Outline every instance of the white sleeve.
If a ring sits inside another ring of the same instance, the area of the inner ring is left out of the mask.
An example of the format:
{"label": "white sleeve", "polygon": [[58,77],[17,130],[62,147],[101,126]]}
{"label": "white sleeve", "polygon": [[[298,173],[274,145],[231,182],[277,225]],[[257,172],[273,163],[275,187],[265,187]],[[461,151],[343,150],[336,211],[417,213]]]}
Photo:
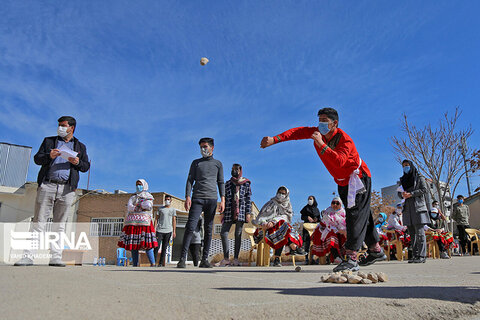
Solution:
{"label": "white sleeve", "polygon": [[153,201],[151,200],[145,200],[143,201],[142,201],[141,205],[142,209],[149,211],[152,210],[153,206]]}

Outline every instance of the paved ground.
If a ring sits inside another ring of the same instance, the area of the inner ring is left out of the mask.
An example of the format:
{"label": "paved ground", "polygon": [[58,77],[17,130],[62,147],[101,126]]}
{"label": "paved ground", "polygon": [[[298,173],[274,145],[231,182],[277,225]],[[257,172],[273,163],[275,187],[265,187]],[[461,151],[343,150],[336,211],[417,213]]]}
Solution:
{"label": "paved ground", "polygon": [[480,319],[480,256],[472,257],[455,257],[450,260],[428,260],[426,264],[416,265],[393,261],[379,263],[361,270],[368,271],[385,272],[390,278],[389,282],[369,285],[325,284],[319,282],[320,275],[331,271],[331,266],[302,266],[303,272],[296,273],[291,265],[280,268],[266,267],[239,267],[200,269],[191,266],[181,271],[172,266],[166,268],[96,267],[91,266],[58,268],[43,266],[26,267],[0,266],[0,307],[2,319],[44,319],[48,317],[74,319],[187,319],[265,319],[269,318],[294,319]]}

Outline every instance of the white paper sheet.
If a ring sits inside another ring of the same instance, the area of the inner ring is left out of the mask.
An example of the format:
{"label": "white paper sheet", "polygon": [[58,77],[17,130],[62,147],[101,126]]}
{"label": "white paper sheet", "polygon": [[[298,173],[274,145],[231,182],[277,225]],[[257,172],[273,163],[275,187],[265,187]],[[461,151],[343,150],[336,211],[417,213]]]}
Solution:
{"label": "white paper sheet", "polygon": [[62,145],[59,149],[60,153],[60,157],[61,157],[66,160],[68,160],[69,157],[73,157],[74,159],[76,157],[78,153],[70,149],[65,145]]}

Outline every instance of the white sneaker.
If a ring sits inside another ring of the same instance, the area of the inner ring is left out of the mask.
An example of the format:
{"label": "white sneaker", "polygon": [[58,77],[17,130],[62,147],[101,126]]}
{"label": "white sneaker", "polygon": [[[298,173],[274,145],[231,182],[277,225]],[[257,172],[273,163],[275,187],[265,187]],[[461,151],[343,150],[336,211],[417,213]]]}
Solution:
{"label": "white sneaker", "polygon": [[240,266],[241,265],[239,261],[237,260],[239,259],[234,259],[231,265],[234,266]]}
{"label": "white sneaker", "polygon": [[14,264],[14,266],[32,266],[33,264],[33,260],[27,257],[25,257],[21,259]]}
{"label": "white sneaker", "polygon": [[220,262],[219,266],[222,267],[230,266],[230,261],[226,259],[224,259]]}

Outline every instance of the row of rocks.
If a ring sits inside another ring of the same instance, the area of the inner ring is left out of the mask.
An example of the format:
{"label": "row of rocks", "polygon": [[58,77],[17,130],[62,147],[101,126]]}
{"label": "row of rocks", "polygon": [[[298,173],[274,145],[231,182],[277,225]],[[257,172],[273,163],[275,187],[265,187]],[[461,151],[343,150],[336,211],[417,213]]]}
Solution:
{"label": "row of rocks", "polygon": [[388,278],[386,274],[382,272],[376,273],[371,272],[369,273],[365,273],[360,271],[355,274],[351,271],[343,271],[341,272],[337,272],[321,276],[321,281],[328,283],[339,283],[362,284],[368,284],[388,281]]}

